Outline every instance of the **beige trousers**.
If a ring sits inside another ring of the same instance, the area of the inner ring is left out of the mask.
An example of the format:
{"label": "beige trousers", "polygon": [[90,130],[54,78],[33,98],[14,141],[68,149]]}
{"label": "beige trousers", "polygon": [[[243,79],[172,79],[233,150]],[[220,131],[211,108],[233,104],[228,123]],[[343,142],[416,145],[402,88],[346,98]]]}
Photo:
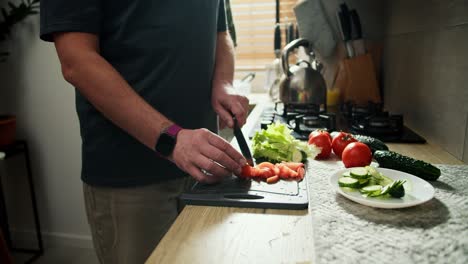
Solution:
{"label": "beige trousers", "polygon": [[144,263],[176,218],[181,209],[178,197],[182,191],[190,185],[191,181],[184,178],[146,186],[131,188],[117,188],[95,187],[85,184],[83,185],[86,210],[96,253],[101,264],[135,264]]}

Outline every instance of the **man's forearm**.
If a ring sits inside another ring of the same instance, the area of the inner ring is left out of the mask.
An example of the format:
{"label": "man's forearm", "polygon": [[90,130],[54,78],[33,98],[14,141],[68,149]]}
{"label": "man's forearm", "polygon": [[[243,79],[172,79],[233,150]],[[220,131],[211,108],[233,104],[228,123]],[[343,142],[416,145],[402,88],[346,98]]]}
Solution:
{"label": "man's forearm", "polygon": [[66,80],[77,88],[81,94],[85,96],[100,112],[118,126],[150,148],[154,149],[157,138],[161,131],[172,123],[168,119],[158,112],[139,96],[110,64],[96,52],[85,49],[77,50],[73,53],[60,51],[60,46],[57,47],[62,67],[63,74]]}
{"label": "man's forearm", "polygon": [[232,84],[234,76],[234,46],[231,38],[228,32],[220,32],[217,37],[216,58],[215,65],[215,69],[213,79],[213,88],[221,87],[225,84],[233,85]]}

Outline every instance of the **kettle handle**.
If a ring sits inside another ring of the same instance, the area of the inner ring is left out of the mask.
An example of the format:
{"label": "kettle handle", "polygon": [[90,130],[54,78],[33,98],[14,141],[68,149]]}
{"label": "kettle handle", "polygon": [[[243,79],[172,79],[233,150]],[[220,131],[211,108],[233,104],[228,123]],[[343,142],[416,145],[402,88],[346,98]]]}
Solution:
{"label": "kettle handle", "polygon": [[311,63],[305,60],[300,60],[295,64],[298,66],[303,63],[305,63],[306,64],[308,68],[312,68]]}
{"label": "kettle handle", "polygon": [[309,41],[306,39],[300,38],[290,42],[289,44],[284,47],[282,54],[282,65],[283,71],[288,77],[292,75],[291,71],[289,69],[289,53],[296,48],[300,46],[309,47]]}

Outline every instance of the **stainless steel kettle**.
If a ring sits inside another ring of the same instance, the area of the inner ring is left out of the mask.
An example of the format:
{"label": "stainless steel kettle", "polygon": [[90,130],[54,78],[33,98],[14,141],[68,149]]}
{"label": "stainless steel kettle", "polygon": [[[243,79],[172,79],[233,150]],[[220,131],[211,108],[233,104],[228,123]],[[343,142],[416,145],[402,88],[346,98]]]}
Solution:
{"label": "stainless steel kettle", "polygon": [[310,104],[318,106],[321,111],[326,111],[326,84],[324,79],[320,72],[312,68],[311,63],[305,60],[300,60],[294,65],[290,67],[289,62],[289,56],[290,52],[299,47],[302,46],[308,50],[309,46],[309,42],[305,39],[298,38],[284,47],[282,54],[282,66],[283,74],[280,83],[279,91],[280,93],[280,100],[286,104]]}

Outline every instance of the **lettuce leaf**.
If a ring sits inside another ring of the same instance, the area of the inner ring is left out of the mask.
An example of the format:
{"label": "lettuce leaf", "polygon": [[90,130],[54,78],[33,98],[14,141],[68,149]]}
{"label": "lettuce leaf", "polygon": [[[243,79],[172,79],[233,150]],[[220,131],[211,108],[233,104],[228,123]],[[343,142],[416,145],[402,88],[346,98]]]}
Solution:
{"label": "lettuce leaf", "polygon": [[309,158],[314,158],[321,150],[314,145],[310,145],[306,142],[295,139],[291,134],[292,131],[284,124],[280,123],[274,123],[269,125],[266,130],[257,131],[252,140],[253,157],[260,160],[266,160],[272,162],[290,161],[299,162],[304,162]]}

